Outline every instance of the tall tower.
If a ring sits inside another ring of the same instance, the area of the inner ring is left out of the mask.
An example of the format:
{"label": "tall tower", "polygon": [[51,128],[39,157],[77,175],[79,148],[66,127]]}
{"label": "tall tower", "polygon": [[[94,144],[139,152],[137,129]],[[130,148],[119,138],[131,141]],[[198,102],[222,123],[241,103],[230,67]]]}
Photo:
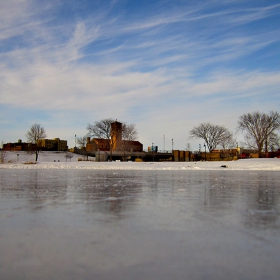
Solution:
{"label": "tall tower", "polygon": [[115,122],[111,123],[111,138],[113,150],[115,150],[119,147],[120,147],[121,142],[122,138],[122,123],[121,123],[116,120]]}

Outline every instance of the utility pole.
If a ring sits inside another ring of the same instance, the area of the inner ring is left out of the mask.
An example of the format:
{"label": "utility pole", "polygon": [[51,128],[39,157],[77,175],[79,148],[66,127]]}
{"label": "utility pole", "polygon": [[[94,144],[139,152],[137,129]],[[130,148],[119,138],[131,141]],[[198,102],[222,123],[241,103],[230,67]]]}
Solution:
{"label": "utility pole", "polygon": [[153,144],[155,143],[152,143],[152,151],[153,163],[154,161],[154,148]]}

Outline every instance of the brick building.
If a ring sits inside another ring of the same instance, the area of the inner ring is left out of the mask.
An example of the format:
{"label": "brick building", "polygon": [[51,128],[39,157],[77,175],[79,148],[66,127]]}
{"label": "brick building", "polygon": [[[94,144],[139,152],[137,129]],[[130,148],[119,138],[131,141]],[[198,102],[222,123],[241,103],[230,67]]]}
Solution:
{"label": "brick building", "polygon": [[107,139],[95,138],[90,139],[90,137],[87,138],[86,150],[89,152],[100,151],[109,151],[110,149],[110,144],[112,144],[112,150],[115,151],[123,151],[124,149],[129,152],[142,152],[143,150],[143,144],[138,141],[133,141],[123,140],[122,137],[122,123],[116,121],[112,123],[111,124],[111,139]]}
{"label": "brick building", "polygon": [[27,151],[34,150],[36,149],[36,145],[31,143],[22,142],[21,138],[20,140],[19,138],[18,142],[10,143],[3,144],[3,150],[10,151]]}
{"label": "brick building", "polygon": [[[49,151],[68,151],[67,140],[61,140],[58,138],[54,138],[56,139],[42,139],[39,144],[39,146],[42,150]],[[25,151],[36,150],[36,144],[28,143],[24,142],[20,139],[19,138],[18,142],[13,143],[9,143],[3,144],[3,150],[18,151]]]}

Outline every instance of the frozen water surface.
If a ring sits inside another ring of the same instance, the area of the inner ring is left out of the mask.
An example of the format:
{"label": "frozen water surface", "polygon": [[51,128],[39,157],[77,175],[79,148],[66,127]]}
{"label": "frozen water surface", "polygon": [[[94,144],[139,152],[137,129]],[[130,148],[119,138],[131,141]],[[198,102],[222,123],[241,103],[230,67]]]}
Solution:
{"label": "frozen water surface", "polygon": [[167,279],[279,279],[280,271],[280,224],[279,217],[280,171],[244,171],[202,170],[198,171],[160,170],[143,171],[139,170],[96,170],[0,169],[0,279],[115,279],[119,280],[130,279]]}

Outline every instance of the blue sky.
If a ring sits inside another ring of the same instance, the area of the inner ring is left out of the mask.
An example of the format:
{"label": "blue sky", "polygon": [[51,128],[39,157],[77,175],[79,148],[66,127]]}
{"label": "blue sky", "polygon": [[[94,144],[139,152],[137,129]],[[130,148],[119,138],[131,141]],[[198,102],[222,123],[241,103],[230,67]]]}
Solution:
{"label": "blue sky", "polygon": [[[48,138],[58,137],[67,140],[70,147],[74,146],[75,135],[82,136],[86,134],[86,124],[106,118],[112,118],[136,124],[140,140],[146,148],[153,143],[161,149],[171,149],[171,139],[174,138],[174,149],[185,149],[188,142],[194,151],[203,141],[189,139],[189,130],[203,122],[224,125],[234,133],[239,115],[257,110],[267,113],[272,110],[279,111],[280,99],[280,1],[257,0],[253,1],[226,0],[222,1],[183,1],[177,0],[149,1],[115,0],[111,1],[69,0],[0,0],[0,140],[4,142],[14,142],[19,139],[26,140],[25,135],[33,123],[39,123],[46,129]],[[237,134],[237,141],[242,141],[242,136]]]}

